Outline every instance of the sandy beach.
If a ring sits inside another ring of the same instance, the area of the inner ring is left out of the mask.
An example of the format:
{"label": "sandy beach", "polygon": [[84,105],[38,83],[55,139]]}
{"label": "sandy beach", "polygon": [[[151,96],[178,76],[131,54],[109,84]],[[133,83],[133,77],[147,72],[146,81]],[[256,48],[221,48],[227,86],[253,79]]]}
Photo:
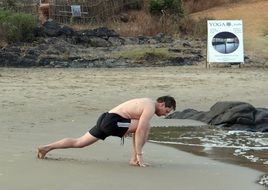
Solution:
{"label": "sandy beach", "polygon": [[[191,67],[156,67],[134,68],[84,69],[54,69],[34,68],[28,69],[0,68],[0,124],[0,137],[1,141],[0,152],[0,189],[19,190],[37,189],[42,190],[56,190],[63,189],[67,190],[80,189],[153,189],[210,190],[224,190],[228,189],[259,190],[266,189],[256,182],[263,172],[246,167],[216,161],[209,158],[194,155],[174,148],[153,143],[146,144],[144,151],[144,159],[152,165],[146,168],[134,167],[127,165],[131,150],[131,139],[126,138],[124,146],[120,145],[120,138],[111,137],[84,149],[55,150],[48,154],[45,160],[36,160],[36,150],[39,145],[44,144],[66,137],[77,137],[83,134],[94,125],[99,114],[110,109],[125,100],[138,97],[150,97],[154,99],[162,95],[173,95],[177,101],[177,111],[189,108],[200,110],[207,110],[218,101],[245,101],[257,107],[268,107],[268,70],[259,68],[216,68],[206,69],[202,66],[193,66]],[[168,126],[170,121],[153,117],[152,126]],[[185,120],[177,120],[176,125],[190,126],[202,124],[198,122]]]}

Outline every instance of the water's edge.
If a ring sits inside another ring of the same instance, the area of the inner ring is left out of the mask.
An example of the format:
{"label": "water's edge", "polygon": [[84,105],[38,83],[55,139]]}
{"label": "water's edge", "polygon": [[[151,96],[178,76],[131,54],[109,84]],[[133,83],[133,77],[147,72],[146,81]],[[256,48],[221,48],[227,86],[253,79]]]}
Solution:
{"label": "water's edge", "polygon": [[231,164],[240,165],[238,166],[246,167],[260,171],[264,173],[256,182],[267,187],[268,187],[268,133],[259,133],[235,131],[228,131],[215,128],[211,126],[191,127],[175,127],[152,127],[149,139],[150,142],[168,146],[200,156],[205,156],[211,159]]}

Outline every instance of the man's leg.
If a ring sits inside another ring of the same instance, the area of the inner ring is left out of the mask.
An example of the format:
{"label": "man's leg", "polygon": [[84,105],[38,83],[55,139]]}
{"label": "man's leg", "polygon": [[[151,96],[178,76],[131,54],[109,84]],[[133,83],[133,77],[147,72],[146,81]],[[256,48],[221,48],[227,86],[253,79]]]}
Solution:
{"label": "man's leg", "polygon": [[41,146],[40,145],[38,149],[38,153],[37,157],[41,159],[43,159],[48,152],[55,149],[59,149],[74,148],[82,148],[84,147],[92,144],[99,140],[99,139],[93,136],[88,132],[87,131],[84,135],[78,138],[65,138],[61,140],[57,141],[53,143]]}

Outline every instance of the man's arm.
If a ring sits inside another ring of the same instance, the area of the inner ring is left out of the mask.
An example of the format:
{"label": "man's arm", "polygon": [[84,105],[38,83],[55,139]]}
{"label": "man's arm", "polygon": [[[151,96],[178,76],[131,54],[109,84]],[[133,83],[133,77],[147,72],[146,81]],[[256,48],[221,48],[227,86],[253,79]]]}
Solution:
{"label": "man's arm", "polygon": [[135,134],[135,152],[136,150],[138,164],[141,166],[145,166],[142,159],[142,151],[143,147],[146,142],[148,138],[150,127],[150,121],[154,114],[155,110],[154,106],[149,106],[145,108],[139,120],[138,126],[136,131]]}

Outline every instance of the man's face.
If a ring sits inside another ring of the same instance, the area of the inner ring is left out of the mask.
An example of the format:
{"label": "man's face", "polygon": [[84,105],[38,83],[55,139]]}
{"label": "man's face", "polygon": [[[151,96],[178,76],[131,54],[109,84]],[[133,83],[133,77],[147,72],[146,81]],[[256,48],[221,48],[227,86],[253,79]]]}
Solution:
{"label": "man's face", "polygon": [[159,116],[166,116],[174,109],[167,107],[165,107],[165,103],[160,103],[157,110],[156,111],[156,115]]}

